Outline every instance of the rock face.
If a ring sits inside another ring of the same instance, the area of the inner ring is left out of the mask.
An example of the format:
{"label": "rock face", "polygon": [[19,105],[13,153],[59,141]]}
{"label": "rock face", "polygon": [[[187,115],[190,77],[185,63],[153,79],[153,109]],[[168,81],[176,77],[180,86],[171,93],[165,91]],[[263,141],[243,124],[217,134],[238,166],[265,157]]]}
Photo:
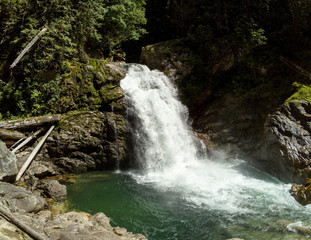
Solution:
{"label": "rock face", "polygon": [[17,174],[17,163],[16,157],[13,153],[8,150],[5,144],[5,143],[0,140],[0,180],[4,181],[9,180],[10,180],[10,178]]}
{"label": "rock face", "polygon": [[124,117],[120,115],[111,113],[91,112],[79,112],[67,116],[62,120],[57,128],[48,139],[47,146],[48,155],[57,166],[67,173],[81,173],[89,170],[114,169],[120,164],[120,167],[126,167],[126,142],[128,133],[128,129]]}
{"label": "rock face", "polygon": [[198,114],[194,115],[194,122],[193,127],[195,131],[199,133],[199,137],[203,140],[209,149],[215,148],[223,150],[231,156],[246,158],[254,150],[261,138],[264,128],[264,123],[270,107],[268,106],[258,106],[254,109],[254,103],[250,102],[246,103],[242,103],[240,99],[234,95],[228,94],[223,98],[208,105],[206,104],[202,106]]}
{"label": "rock face", "polygon": [[193,68],[193,63],[191,59],[191,53],[189,49],[185,48],[180,44],[182,40],[171,40],[173,41],[161,42],[153,45],[149,45],[142,48],[142,51],[140,61],[141,63],[147,65],[151,69],[157,69],[164,72],[168,76],[178,85],[182,82],[182,80],[192,72]]}
{"label": "rock face", "polygon": [[285,182],[304,183],[307,178],[311,177],[311,122],[311,104],[303,99],[299,101],[293,101],[282,105],[278,111],[268,116],[263,137],[259,147],[255,152],[254,157],[259,161],[266,171],[274,175]]}

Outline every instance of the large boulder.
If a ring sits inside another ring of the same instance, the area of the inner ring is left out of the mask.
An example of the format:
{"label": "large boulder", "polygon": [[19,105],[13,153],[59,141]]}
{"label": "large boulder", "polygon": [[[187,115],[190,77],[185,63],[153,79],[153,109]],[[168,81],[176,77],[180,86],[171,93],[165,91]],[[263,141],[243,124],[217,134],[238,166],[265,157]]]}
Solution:
{"label": "large boulder", "polygon": [[55,200],[58,200],[66,198],[67,194],[67,190],[65,185],[60,184],[57,180],[50,179],[46,179],[39,182],[36,187],[36,188],[40,190],[42,195],[48,198],[51,198]]}
{"label": "large boulder", "polygon": [[0,140],[0,180],[5,181],[10,181],[12,177],[14,177],[17,173],[17,160],[15,154],[8,150],[5,143]]}
{"label": "large boulder", "polygon": [[268,116],[265,127],[265,132],[259,146],[255,152],[254,156],[261,164],[265,170],[285,182],[304,183],[306,179],[311,177],[311,104],[304,100],[296,100],[283,105],[274,113]]}
{"label": "large boulder", "polygon": [[1,204],[7,206],[12,212],[29,213],[34,212],[38,212],[43,209],[47,207],[47,204],[45,200],[41,197],[36,195],[29,191],[24,188],[16,186],[13,185],[8,183],[0,182],[0,197],[1,195],[0,202]]}
{"label": "large boulder", "polygon": [[127,166],[126,155],[126,143],[129,130],[128,130],[125,118],[121,115],[110,113],[94,112],[89,111],[85,112],[79,112],[65,116],[56,129],[47,140],[47,152],[52,161],[66,173],[79,173],[91,170],[113,169]]}

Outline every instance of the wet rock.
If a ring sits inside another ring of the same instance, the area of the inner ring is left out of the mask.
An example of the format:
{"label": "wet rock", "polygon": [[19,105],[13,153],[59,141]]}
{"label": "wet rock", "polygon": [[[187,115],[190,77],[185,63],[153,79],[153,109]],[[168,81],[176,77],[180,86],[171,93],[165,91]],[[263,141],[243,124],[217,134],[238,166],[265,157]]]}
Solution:
{"label": "wet rock", "polygon": [[302,185],[293,184],[290,191],[291,195],[296,199],[296,201],[303,205],[306,205],[311,203],[311,178],[310,178]]}
{"label": "wet rock", "polygon": [[309,124],[311,109],[311,104],[304,100],[294,101],[282,105],[279,110],[268,116],[265,127],[263,138],[259,146],[255,152],[254,157],[259,161],[266,171],[285,182],[289,182],[304,183],[311,175],[311,132]]}
{"label": "wet rock", "polygon": [[269,111],[269,109],[265,106],[258,106],[254,108],[255,102],[250,101],[246,103],[244,102],[238,97],[228,93],[226,96],[209,104],[203,104],[200,110],[193,117],[194,121],[193,128],[197,132],[199,137],[203,140],[209,150],[223,150],[227,155],[242,158],[246,160],[258,145],[259,142],[264,131],[264,124]]}
{"label": "wet rock", "polygon": [[17,161],[16,157],[12,152],[8,150],[5,144],[5,143],[0,140],[0,180],[4,181],[8,181],[12,180],[17,173]]}
{"label": "wet rock", "polygon": [[15,186],[11,184],[0,182],[0,203],[6,206],[13,212],[29,213],[34,212],[39,212],[39,211],[44,209],[47,205],[45,200],[41,197],[37,196],[29,191],[21,187]]}
{"label": "wet rock", "polygon": [[61,184],[56,180],[47,179],[45,180],[40,181],[36,187],[37,189],[41,190],[43,196],[54,199],[54,200],[58,200],[66,198],[67,194],[66,186]]}

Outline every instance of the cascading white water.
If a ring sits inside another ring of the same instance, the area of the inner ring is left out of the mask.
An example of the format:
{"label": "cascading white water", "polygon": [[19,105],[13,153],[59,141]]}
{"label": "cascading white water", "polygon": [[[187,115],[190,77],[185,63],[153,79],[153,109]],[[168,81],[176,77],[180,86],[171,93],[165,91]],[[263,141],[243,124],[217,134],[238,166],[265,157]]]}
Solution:
{"label": "cascading white water", "polygon": [[215,157],[211,160],[207,159],[199,148],[200,144],[192,132],[188,124],[188,110],[179,102],[177,90],[167,77],[159,71],[150,71],[146,66],[138,65],[131,65],[125,78],[121,81],[121,85],[127,97],[129,104],[129,114],[135,118],[135,125],[133,129],[136,157],[143,169],[143,174],[132,174],[139,183],[151,183],[161,191],[172,191],[177,192],[188,202],[195,205],[228,213],[242,215],[246,213],[254,216],[275,215],[282,211],[289,211],[306,212],[288,193],[290,186],[282,183],[275,179],[249,166],[240,160],[225,161],[221,155]]}
{"label": "cascading white water", "polygon": [[173,168],[175,167],[182,168],[186,167],[194,162],[198,156],[198,152],[193,135],[186,122],[188,117],[188,112],[186,107],[181,104],[177,97],[177,90],[170,82],[168,78],[162,73],[158,71],[150,71],[146,66],[138,65],[134,65],[130,67],[127,77],[121,82],[121,86],[130,98],[132,111],[134,111],[139,120],[138,126],[134,129],[135,133],[136,145],[137,160],[141,162],[143,167],[148,172],[161,171],[169,167]]}

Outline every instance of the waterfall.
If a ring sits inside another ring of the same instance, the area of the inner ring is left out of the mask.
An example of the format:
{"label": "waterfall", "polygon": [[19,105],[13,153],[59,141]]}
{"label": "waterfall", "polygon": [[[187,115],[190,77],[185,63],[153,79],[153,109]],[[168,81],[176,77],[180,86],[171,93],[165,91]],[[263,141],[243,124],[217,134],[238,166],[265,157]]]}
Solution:
{"label": "waterfall", "polygon": [[188,124],[188,110],[178,99],[177,89],[164,74],[159,71],[150,71],[146,66],[138,65],[132,65],[129,69],[128,73],[125,79],[121,81],[121,86],[128,97],[129,105],[128,110],[130,114],[134,114],[137,118],[136,125],[133,130],[134,134],[136,160],[140,163],[141,167],[147,172],[152,172],[162,170],[169,168],[185,168],[198,160],[199,156],[198,141],[194,136]]}
{"label": "waterfall", "polygon": [[[114,126],[114,132],[115,144],[116,160],[116,170],[118,171],[120,170],[120,166],[119,149],[118,132],[118,128],[115,120],[115,118],[113,122]],[[113,115],[114,113],[114,107],[112,104],[111,108]]]}
{"label": "waterfall", "polygon": [[125,93],[128,105],[128,114],[131,118],[133,138],[135,150],[135,159],[141,167],[142,171],[131,174],[141,184],[148,184],[160,190],[178,193],[185,201],[198,206],[221,211],[228,213],[261,215],[263,211],[271,213],[267,207],[267,203],[274,208],[270,211],[286,209],[300,209],[300,207],[288,193],[290,186],[282,183],[276,179],[250,166],[242,160],[238,159],[226,160],[222,154],[216,155],[209,159],[203,154],[202,145],[192,132],[190,128],[187,108],[178,100],[178,93],[176,88],[164,74],[156,70],[150,71],[146,66],[138,65],[131,65],[126,76],[121,82],[121,86]]}

